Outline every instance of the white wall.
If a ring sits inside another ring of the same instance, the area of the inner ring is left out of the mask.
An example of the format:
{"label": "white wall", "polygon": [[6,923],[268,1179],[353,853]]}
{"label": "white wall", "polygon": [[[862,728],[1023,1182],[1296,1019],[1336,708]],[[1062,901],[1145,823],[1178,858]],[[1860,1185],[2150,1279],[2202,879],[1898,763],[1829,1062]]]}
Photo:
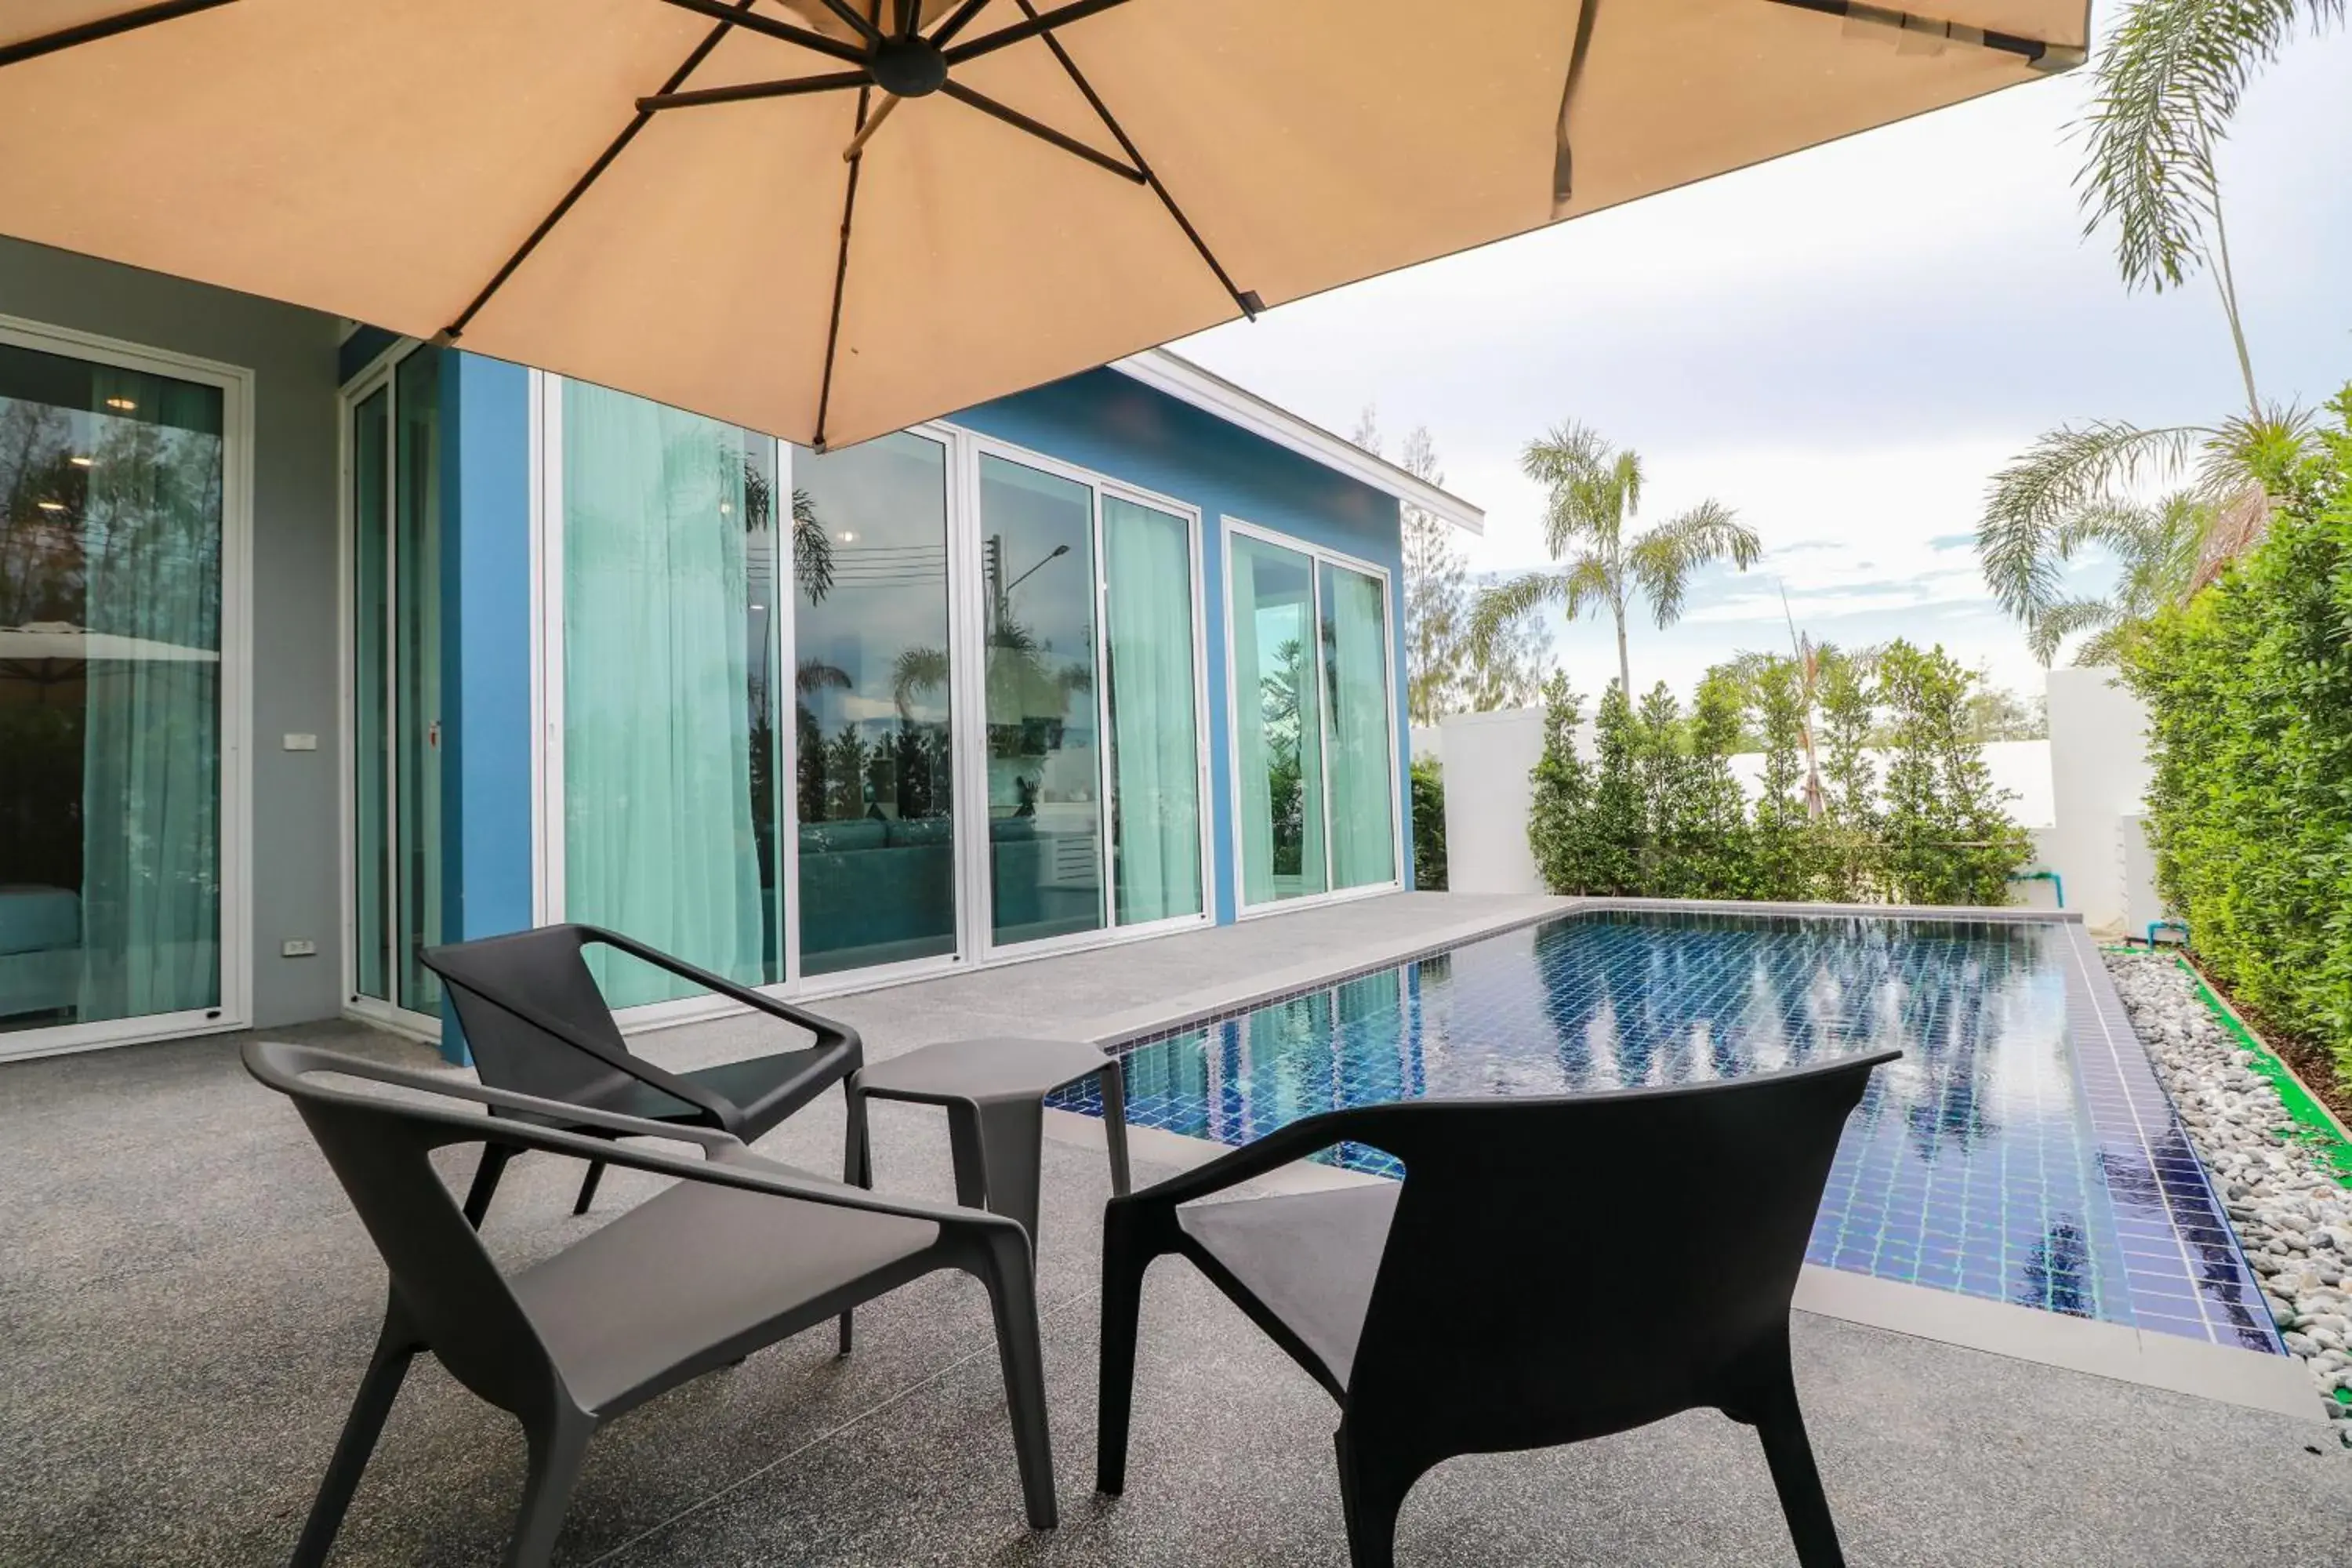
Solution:
{"label": "white wall", "polygon": [[[2122,931],[2132,897],[2126,888],[2122,818],[2140,813],[2152,772],[2146,756],[2147,710],[2136,697],[2117,683],[2114,669],[2066,668],[2048,672],[2047,693],[2052,745],[2055,833],[2049,849],[2051,868],[2064,878],[2070,909],[2080,909],[2094,930]],[[2152,900],[2152,891],[2143,887],[2138,899]]]}
{"label": "white wall", "polygon": [[1532,799],[1530,774],[1543,750],[1543,711],[1539,708],[1449,716],[1442,722],[1440,746],[1444,768],[1448,884],[1453,892],[1544,893],[1527,836]]}

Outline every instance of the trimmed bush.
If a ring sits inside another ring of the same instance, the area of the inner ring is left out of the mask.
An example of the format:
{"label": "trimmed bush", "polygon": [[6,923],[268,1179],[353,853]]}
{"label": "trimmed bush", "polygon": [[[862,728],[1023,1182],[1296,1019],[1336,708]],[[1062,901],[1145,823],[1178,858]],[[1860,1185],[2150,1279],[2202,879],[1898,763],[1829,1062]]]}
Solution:
{"label": "trimmed bush", "polygon": [[1444,890],[1447,887],[1446,837],[1442,765],[1433,758],[1414,758],[1410,765],[1413,886],[1419,890]]}

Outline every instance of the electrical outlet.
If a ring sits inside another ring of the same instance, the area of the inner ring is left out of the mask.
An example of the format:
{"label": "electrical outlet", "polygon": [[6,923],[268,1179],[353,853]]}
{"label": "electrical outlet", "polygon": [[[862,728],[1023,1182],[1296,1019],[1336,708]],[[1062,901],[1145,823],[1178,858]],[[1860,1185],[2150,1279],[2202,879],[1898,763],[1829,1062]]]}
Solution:
{"label": "electrical outlet", "polygon": [[283,956],[289,958],[315,956],[319,951],[315,941],[298,939],[289,939],[283,942],[281,951]]}

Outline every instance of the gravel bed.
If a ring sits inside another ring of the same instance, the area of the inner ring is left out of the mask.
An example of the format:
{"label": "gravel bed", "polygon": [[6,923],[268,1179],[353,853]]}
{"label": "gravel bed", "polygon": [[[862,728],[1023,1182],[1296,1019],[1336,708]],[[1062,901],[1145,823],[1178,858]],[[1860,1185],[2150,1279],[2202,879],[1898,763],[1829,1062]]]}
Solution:
{"label": "gravel bed", "polygon": [[2252,1067],[2254,1057],[2224,1030],[2198,994],[2195,982],[2167,955],[2108,953],[2105,960],[2135,1026],[2219,1190],[2289,1351],[2303,1360],[2345,1446],[2352,1448],[2352,1408],[2336,1397],[2336,1390],[2352,1390],[2352,1192],[2336,1181],[2324,1163],[2288,1136],[2294,1125],[2272,1083]]}

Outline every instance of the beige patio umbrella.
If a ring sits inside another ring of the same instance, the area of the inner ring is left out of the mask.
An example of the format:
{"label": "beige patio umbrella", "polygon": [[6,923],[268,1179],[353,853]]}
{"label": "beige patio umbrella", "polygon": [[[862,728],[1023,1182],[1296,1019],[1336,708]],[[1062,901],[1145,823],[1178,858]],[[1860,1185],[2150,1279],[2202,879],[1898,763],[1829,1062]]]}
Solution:
{"label": "beige patio umbrella", "polygon": [[841,445],[1088,367],[1264,308],[1954,103],[2080,61],[2087,40],[2087,0],[1931,0],[1924,16],[1833,0],[10,0],[0,7],[0,233],[266,295],[610,384],[798,440]]}

